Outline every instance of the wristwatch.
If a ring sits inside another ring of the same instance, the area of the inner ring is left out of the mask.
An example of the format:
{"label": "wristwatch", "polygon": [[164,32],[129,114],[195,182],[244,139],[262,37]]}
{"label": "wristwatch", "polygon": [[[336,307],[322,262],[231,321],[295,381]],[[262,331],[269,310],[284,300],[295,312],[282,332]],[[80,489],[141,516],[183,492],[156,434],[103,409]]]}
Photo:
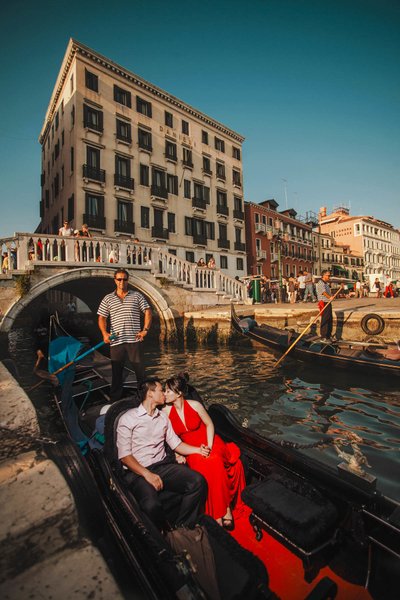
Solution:
{"label": "wristwatch", "polygon": [[149,328],[144,327],[143,330],[144,331],[148,332],[149,330]]}

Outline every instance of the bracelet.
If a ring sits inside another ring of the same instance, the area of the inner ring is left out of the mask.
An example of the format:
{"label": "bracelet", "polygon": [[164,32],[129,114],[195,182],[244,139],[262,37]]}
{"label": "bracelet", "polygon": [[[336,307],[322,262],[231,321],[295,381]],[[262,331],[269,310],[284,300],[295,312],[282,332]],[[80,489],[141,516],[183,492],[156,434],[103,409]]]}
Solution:
{"label": "bracelet", "polygon": [[143,332],[144,331],[148,332],[149,330],[149,328],[145,328],[147,327],[143,328]]}

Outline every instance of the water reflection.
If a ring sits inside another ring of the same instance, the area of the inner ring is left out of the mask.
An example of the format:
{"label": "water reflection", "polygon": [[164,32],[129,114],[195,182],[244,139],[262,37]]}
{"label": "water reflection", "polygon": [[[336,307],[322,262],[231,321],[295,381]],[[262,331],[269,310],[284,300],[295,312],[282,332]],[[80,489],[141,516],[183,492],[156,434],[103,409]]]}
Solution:
{"label": "water reflection", "polygon": [[[306,444],[349,431],[356,432],[363,440],[361,448],[371,466],[367,471],[378,478],[378,490],[400,501],[400,484],[398,480],[400,439],[400,398],[395,382],[386,378],[369,380],[366,376],[339,372],[289,363],[278,372],[273,369],[276,359],[268,350],[254,347],[239,348],[195,348],[182,350],[154,347],[145,349],[148,374],[166,378],[180,371],[188,371],[192,382],[200,391],[207,402],[222,403],[230,408],[240,422],[268,437]],[[36,382],[32,370],[34,360],[33,341],[27,332],[21,329],[11,332],[9,349],[10,354],[17,362],[25,386]],[[32,396],[39,414],[44,435],[58,435],[61,430],[58,415],[49,400],[51,387],[46,381]],[[333,447],[329,446],[323,449],[303,450],[308,455],[334,467],[340,462]]]}

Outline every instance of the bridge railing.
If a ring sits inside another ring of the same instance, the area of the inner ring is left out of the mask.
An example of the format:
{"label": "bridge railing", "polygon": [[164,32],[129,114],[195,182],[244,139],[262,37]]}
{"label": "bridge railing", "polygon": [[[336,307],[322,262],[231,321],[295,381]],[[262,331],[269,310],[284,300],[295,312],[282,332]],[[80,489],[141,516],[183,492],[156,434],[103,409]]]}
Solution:
{"label": "bridge railing", "polygon": [[164,249],[151,244],[141,243],[130,240],[102,237],[64,237],[48,234],[17,233],[14,237],[0,239],[0,247],[7,258],[5,271],[11,275],[13,271],[22,272],[29,271],[35,266],[58,266],[63,262],[68,269],[76,266],[99,265],[109,266],[111,262],[121,267],[150,270],[155,276],[164,277],[176,283],[197,291],[212,291],[243,302],[246,297],[246,286],[238,280],[216,269],[201,267],[180,258]]}

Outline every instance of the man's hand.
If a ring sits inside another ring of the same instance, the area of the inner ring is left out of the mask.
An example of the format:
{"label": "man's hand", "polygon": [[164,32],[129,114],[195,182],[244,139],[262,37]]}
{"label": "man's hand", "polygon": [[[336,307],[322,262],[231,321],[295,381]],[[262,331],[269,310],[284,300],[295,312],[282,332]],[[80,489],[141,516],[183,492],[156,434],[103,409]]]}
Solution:
{"label": "man's hand", "polygon": [[107,332],[106,332],[104,333],[103,334],[103,339],[104,343],[109,344],[110,344],[110,338],[111,334]]}
{"label": "man's hand", "polygon": [[175,453],[175,459],[178,464],[186,464],[186,457],[178,453]]}
{"label": "man's hand", "polygon": [[158,475],[151,472],[152,471],[147,471],[143,476],[148,483],[154,487],[156,491],[160,492],[163,488],[163,484],[162,480]]}
{"label": "man's hand", "polygon": [[143,341],[145,336],[147,335],[147,331],[145,330],[141,330],[143,331],[138,332],[135,339],[141,342]]}

